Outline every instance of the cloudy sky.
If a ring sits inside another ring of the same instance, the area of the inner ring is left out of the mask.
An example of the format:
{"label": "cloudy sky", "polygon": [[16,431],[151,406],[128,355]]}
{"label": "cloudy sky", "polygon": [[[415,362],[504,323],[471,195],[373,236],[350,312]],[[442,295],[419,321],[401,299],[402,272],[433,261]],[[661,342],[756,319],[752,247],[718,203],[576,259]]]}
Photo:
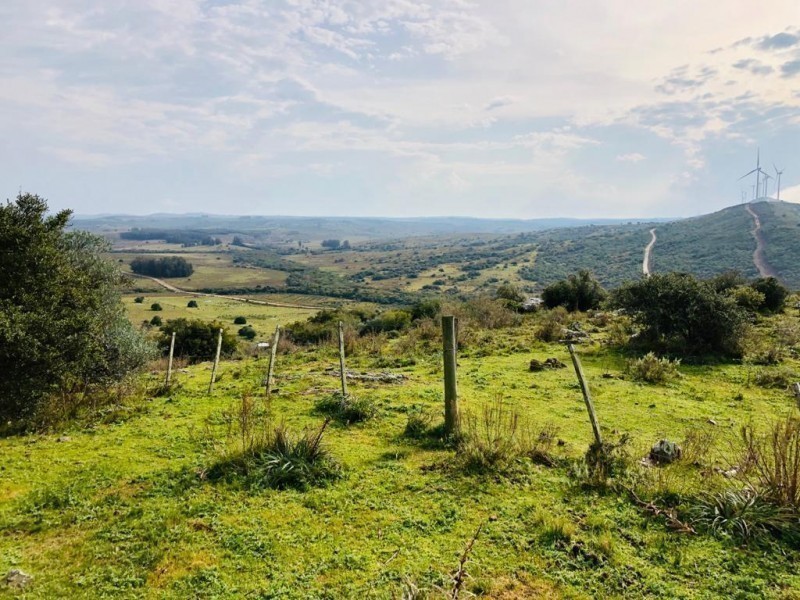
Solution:
{"label": "cloudy sky", "polygon": [[53,208],[70,207],[81,213],[207,212],[233,214],[357,215],[462,215],[529,218],[549,216],[689,216],[736,204],[752,185],[735,179],[755,166],[757,147],[767,168],[784,167],[783,197],[800,202],[800,3],[796,0],[640,0],[186,0],[2,0],[0,10],[0,177],[2,197],[13,197],[20,189],[46,196]]}

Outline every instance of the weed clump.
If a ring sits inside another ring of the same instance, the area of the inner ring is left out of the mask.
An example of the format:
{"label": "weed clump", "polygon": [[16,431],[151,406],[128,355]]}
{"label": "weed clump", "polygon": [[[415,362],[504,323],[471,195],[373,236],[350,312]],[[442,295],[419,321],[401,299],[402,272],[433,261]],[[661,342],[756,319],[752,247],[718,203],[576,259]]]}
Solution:
{"label": "weed clump", "polygon": [[744,426],[741,431],[742,440],[744,444],[744,455],[742,459],[742,478],[776,505],[790,508],[796,512],[800,512],[800,417],[794,415],[774,422],[766,433],[759,433],[752,425]]}
{"label": "weed clump", "polygon": [[367,398],[358,398],[350,395],[344,396],[339,393],[321,399],[317,402],[315,407],[317,411],[345,424],[357,423],[369,420],[375,417],[378,412],[378,408],[374,400]]}
{"label": "weed clump", "polygon": [[238,481],[252,489],[290,489],[305,490],[311,487],[325,485],[341,476],[341,468],[323,443],[323,437],[330,420],[325,420],[316,431],[307,430],[296,436],[283,423],[273,424],[269,414],[257,410],[251,397],[244,395],[238,408],[223,415],[228,425],[228,433],[226,443],[215,461],[205,474],[212,481]]}
{"label": "weed clump", "polygon": [[641,358],[628,361],[626,368],[626,373],[634,380],[648,383],[657,384],[665,383],[679,377],[678,367],[680,364],[680,360],[671,360],[667,358],[659,358],[653,352],[649,352]]}
{"label": "weed clump", "polygon": [[623,434],[616,442],[605,441],[601,444],[594,442],[589,446],[583,460],[574,465],[571,474],[578,483],[585,487],[603,489],[609,486],[615,480],[622,479],[629,474],[631,463],[628,447],[631,441],[628,434]]}
{"label": "weed clump", "polygon": [[410,439],[419,440],[424,438],[431,434],[431,427],[433,418],[430,412],[416,407],[409,411],[405,428],[402,436]]}

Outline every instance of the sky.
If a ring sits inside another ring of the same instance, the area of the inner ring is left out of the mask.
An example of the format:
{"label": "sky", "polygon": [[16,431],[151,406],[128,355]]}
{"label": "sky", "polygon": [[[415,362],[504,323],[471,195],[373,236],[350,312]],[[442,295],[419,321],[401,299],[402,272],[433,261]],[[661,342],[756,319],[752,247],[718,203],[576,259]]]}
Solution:
{"label": "sky", "polygon": [[79,214],[186,212],[269,215],[547,217],[680,217],[712,212],[751,196],[753,181],[736,179],[755,167],[757,150],[769,175],[782,168],[782,199],[800,202],[800,3],[796,0],[639,0],[192,0],[2,0],[0,10],[0,195],[12,199],[20,190],[46,197],[52,209],[71,208]]}

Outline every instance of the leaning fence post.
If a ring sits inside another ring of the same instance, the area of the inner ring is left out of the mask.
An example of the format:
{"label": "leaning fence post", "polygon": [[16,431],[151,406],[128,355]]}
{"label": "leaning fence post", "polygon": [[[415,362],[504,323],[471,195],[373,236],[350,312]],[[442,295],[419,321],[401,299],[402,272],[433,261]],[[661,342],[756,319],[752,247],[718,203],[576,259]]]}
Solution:
{"label": "leaning fence post", "polygon": [[602,439],[599,426],[593,405],[588,386],[583,373],[580,361],[571,342],[566,344],[569,350],[576,373],[579,381],[583,396],[589,415],[596,442],[599,448],[602,448]]}
{"label": "leaning fence post", "polygon": [[442,316],[443,350],[444,381],[445,395],[445,432],[449,435],[457,433],[459,426],[459,417],[456,370],[456,319],[452,316]]}
{"label": "leaning fence post", "polygon": [[266,395],[269,399],[271,392],[271,384],[273,376],[273,371],[276,358],[277,347],[278,345],[280,333],[280,325],[277,325],[275,331],[271,349],[270,350],[270,356],[267,374],[265,383],[266,389]]}
{"label": "leaning fence post", "polygon": [[339,320],[338,327],[339,351],[342,396],[343,398],[347,397],[346,370],[345,363],[344,329],[343,323]]}
{"label": "leaning fence post", "polygon": [[208,390],[208,394],[211,394],[213,390],[213,386],[215,381],[218,364],[219,363],[223,334],[223,330],[222,327],[219,331],[216,353],[212,369],[211,378]]}
{"label": "leaning fence post", "polygon": [[174,349],[176,336],[176,332],[172,332],[170,347],[169,355],[168,366],[165,383],[165,387],[169,387],[171,379],[172,372]]}

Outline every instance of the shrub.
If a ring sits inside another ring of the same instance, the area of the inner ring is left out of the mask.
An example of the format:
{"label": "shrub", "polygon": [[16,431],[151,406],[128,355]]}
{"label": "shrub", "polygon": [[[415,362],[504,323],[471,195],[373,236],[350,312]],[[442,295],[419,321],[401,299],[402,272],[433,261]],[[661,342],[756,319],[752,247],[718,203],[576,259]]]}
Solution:
{"label": "shrub", "polygon": [[198,304],[196,300],[190,300],[187,305],[188,308],[198,308]]}
{"label": "shrub", "polygon": [[627,361],[626,372],[630,376],[635,380],[650,383],[663,383],[679,377],[678,366],[681,364],[679,360],[671,360],[667,358],[658,358],[653,352],[649,352],[645,356],[637,359]]}
{"label": "shrub", "polygon": [[377,406],[374,401],[368,398],[357,398],[350,395],[346,396],[337,393],[321,399],[316,403],[315,408],[319,412],[346,424],[362,422],[370,419],[376,416],[378,411]]}
{"label": "shrub", "polygon": [[464,470],[471,473],[506,472],[521,455],[518,438],[519,432],[519,417],[517,413],[509,410],[499,401],[483,408],[480,417],[473,414],[467,414],[462,418],[463,425],[457,453],[458,464]]}
{"label": "shrub", "polygon": [[136,298],[135,296],[134,302],[138,304],[142,304],[144,302],[145,298],[146,297],[141,296],[137,296]]}
{"label": "shrub", "polygon": [[586,311],[598,308],[608,295],[598,281],[586,270],[580,270],[577,275],[571,275],[566,279],[547,286],[542,293],[542,301],[549,309],[561,305],[571,312],[576,311]]}
{"label": "shrub", "polygon": [[777,368],[773,369],[761,369],[755,374],[754,383],[760,387],[782,389],[788,388],[793,382],[797,380],[796,374],[792,369],[786,368]]}
{"label": "shrub", "polygon": [[123,280],[118,264],[104,258],[110,247],[105,240],[86,232],[66,232],[71,212],[67,210],[48,215],[47,202],[38,196],[20,193],[14,201],[0,206],[0,358],[0,421],[22,427],[32,425],[51,396],[57,395],[60,408],[68,413],[78,406],[82,398],[118,385],[128,374],[141,368],[151,358],[153,348],[128,320],[118,290]]}
{"label": "shrub", "polygon": [[630,459],[628,448],[631,438],[626,434],[622,434],[616,442],[605,441],[600,445],[594,442],[590,445],[581,464],[576,465],[572,475],[585,486],[603,488],[608,485],[610,479],[618,479],[627,475],[630,467]]}
{"label": "shrub", "polygon": [[536,338],[542,341],[549,343],[555,342],[559,340],[563,337],[563,330],[568,318],[567,310],[562,305],[548,311],[544,312],[540,324],[535,333]]}
{"label": "shrub", "polygon": [[153,311],[161,311],[163,310],[161,305],[158,303],[153,303],[150,308],[152,312]]}
{"label": "shrub", "polygon": [[408,311],[396,309],[383,312],[366,322],[361,328],[361,334],[386,332],[401,331],[405,330],[411,324],[411,315]]}
{"label": "shrub", "polygon": [[453,312],[459,320],[459,330],[464,331],[471,323],[482,329],[496,329],[514,326],[520,323],[522,317],[514,311],[509,309],[502,301],[486,297],[478,297],[453,306]]}
{"label": "shrub", "polygon": [[437,300],[430,299],[426,300],[421,300],[412,305],[410,311],[412,320],[415,321],[422,319],[434,319],[440,315],[441,311],[441,302]]}
{"label": "shrub", "polygon": [[152,326],[161,326],[162,324],[162,320],[160,316],[156,315],[154,316],[153,316],[149,323]]}
{"label": "shrub", "polygon": [[794,415],[772,423],[766,433],[758,433],[751,424],[742,428],[741,434],[744,445],[744,454],[742,458],[742,476],[747,483],[777,505],[791,508],[796,511],[800,510],[800,417]]}
{"label": "shrub", "polygon": [[495,297],[502,302],[510,309],[517,311],[520,310],[525,298],[524,294],[514,285],[510,283],[504,283],[498,287],[495,293]]}
{"label": "shrub", "polygon": [[765,300],[764,294],[749,286],[741,286],[729,290],[729,293],[735,301],[737,305],[751,312],[757,312],[764,306]]}
{"label": "shrub", "polygon": [[231,355],[236,350],[236,337],[222,327],[221,322],[207,322],[197,319],[191,320],[182,318],[167,321],[161,328],[161,333],[158,339],[159,348],[164,352],[168,352],[172,333],[176,332],[175,355],[185,358],[192,362],[214,359],[220,329],[223,329],[222,347],[221,352],[225,355]]}
{"label": "shrub", "polygon": [[759,278],[752,282],[750,287],[764,295],[764,301],[762,307],[763,312],[774,313],[781,312],[785,305],[786,300],[789,295],[789,290],[784,286],[774,277],[769,277],[765,278]]}
{"label": "shrub", "polygon": [[243,327],[238,330],[238,335],[243,338],[247,340],[252,340],[256,337],[257,333],[253,327],[248,325],[248,326]]}
{"label": "shrub", "polygon": [[741,355],[746,328],[746,312],[728,295],[717,292],[710,284],[698,280],[690,274],[670,273],[653,275],[639,281],[625,284],[614,292],[613,303],[627,312],[633,321],[640,329],[638,343],[646,348],[672,350],[677,352],[704,353],[720,353],[737,356]]}
{"label": "shrub", "polygon": [[234,319],[233,323],[237,325],[243,325],[247,324],[247,319],[243,316],[238,316]]}

